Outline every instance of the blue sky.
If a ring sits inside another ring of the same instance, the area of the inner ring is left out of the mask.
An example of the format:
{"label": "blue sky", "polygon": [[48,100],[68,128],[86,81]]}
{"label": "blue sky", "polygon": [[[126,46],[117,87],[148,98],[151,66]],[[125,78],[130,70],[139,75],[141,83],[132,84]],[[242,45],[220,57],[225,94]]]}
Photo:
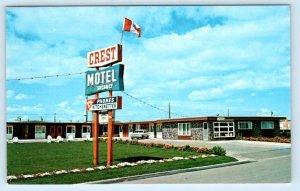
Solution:
{"label": "blue sky", "polygon": [[[227,115],[227,108],[234,116],[246,116],[269,115],[271,111],[277,116],[290,116],[290,11],[288,6],[204,6],[144,7],[140,6],[132,7],[92,7],[6,7],[6,61],[7,121],[14,121],[18,116],[25,120],[39,120],[42,116],[45,121],[53,121],[55,112],[58,121],[85,121],[85,74],[60,77],[17,81],[8,79],[82,72],[92,69],[86,68],[86,53],[91,51],[120,43],[123,17],[130,18],[141,27],[143,37],[139,38],[133,33],[124,33],[123,42],[123,55],[125,92],[162,109],[167,110],[170,101],[172,112],[185,116]],[[155,109],[135,100],[120,92],[112,93],[123,97],[123,109],[116,112],[116,121],[129,121],[154,120],[168,117],[167,113]],[[108,93],[101,93],[100,97],[107,97]]]}

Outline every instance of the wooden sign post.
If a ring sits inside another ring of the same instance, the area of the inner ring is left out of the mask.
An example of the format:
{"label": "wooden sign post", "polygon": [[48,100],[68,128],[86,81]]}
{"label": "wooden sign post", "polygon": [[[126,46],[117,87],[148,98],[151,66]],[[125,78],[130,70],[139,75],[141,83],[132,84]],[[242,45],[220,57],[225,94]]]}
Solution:
{"label": "wooden sign post", "polygon": [[[107,150],[107,167],[110,167],[112,165],[113,157],[113,138],[114,130],[112,110],[108,110],[108,133]],[[112,97],[112,91],[109,91],[109,97]]]}
{"label": "wooden sign post", "polygon": [[[98,156],[99,150],[99,144],[98,140],[99,130],[99,124],[98,120],[99,116],[98,111],[93,111],[93,124],[92,122],[93,130],[93,163],[94,165],[98,165],[99,161],[99,154]],[[95,95],[95,99],[97,99],[99,98],[99,94],[97,92]],[[100,68],[101,67],[97,67],[96,70],[99,70]]]}
{"label": "wooden sign post", "polygon": [[[95,94],[94,100],[96,100],[100,97],[98,93],[102,92],[109,91],[109,98],[113,99],[112,98],[112,91],[123,91],[124,89],[123,79],[124,67],[122,64],[115,66],[112,65],[122,61],[122,45],[117,44],[111,47],[106,48],[93,51],[87,53],[87,66],[91,68],[96,67],[96,71],[86,71],[86,96],[90,95]],[[99,144],[98,140],[99,130],[99,115],[98,110],[102,110],[100,104],[92,107],[93,115],[93,164],[98,166],[99,160],[98,154],[99,152]],[[113,148],[114,122],[113,118],[114,118],[112,108],[108,108],[108,129],[107,152],[107,165],[108,169],[112,164],[113,158]],[[86,107],[88,111],[92,104],[93,106],[93,101],[87,101]],[[108,67],[100,71],[100,67]],[[120,109],[120,105],[119,107],[114,109]]]}

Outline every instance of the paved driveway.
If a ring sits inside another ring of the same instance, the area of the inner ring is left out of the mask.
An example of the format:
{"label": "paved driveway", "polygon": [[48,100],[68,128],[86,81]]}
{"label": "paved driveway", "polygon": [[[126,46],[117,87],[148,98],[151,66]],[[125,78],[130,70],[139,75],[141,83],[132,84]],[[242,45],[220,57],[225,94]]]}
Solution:
{"label": "paved driveway", "polygon": [[150,142],[159,143],[170,144],[178,146],[182,146],[187,145],[199,147],[206,147],[211,148],[218,145],[221,146],[226,149],[227,155],[232,156],[238,157],[239,156],[245,156],[250,153],[255,153],[264,151],[277,150],[289,148],[291,147],[291,144],[282,143],[260,142],[238,140],[222,141],[195,141],[177,140],[173,140],[153,139],[149,139],[147,140],[141,140],[141,142]]}
{"label": "paved driveway", "polygon": [[176,183],[283,183],[290,182],[291,176],[291,145],[283,143],[255,142],[234,140],[232,141],[221,141],[207,142],[201,141],[157,140],[152,139],[148,140],[143,140],[143,142],[158,142],[167,144],[182,145],[187,145],[202,147],[212,147],[216,145],[219,145],[226,149],[228,155],[240,158],[248,158],[255,159],[256,162],[239,165],[199,171],[185,173],[139,180],[124,182],[121,183],[125,184],[142,184],[165,183],[169,184]]}

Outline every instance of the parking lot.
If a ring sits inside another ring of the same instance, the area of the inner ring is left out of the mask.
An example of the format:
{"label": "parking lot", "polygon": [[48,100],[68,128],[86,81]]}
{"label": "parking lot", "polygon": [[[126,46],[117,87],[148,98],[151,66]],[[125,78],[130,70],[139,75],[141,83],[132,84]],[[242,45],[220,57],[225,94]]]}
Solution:
{"label": "parking lot", "polygon": [[205,170],[185,173],[159,177],[150,178],[132,181],[122,182],[126,184],[152,184],[159,183],[157,184],[188,183],[286,183],[291,181],[291,144],[281,143],[259,142],[254,142],[237,140],[227,141],[215,141],[211,142],[199,141],[165,140],[160,139],[141,140],[144,142],[152,142],[177,145],[188,145],[200,147],[212,147],[216,145],[219,145],[226,149],[228,155],[241,159],[246,158],[254,159],[255,162],[239,165]]}
{"label": "parking lot", "polygon": [[238,157],[248,156],[250,153],[254,153],[266,151],[290,148],[292,144],[284,143],[275,143],[267,142],[247,141],[239,140],[217,141],[208,141],[178,140],[173,140],[153,139],[145,139],[140,141],[145,142],[150,142],[159,143],[170,144],[178,146],[182,146],[187,145],[199,147],[206,147],[210,148],[217,145],[221,146],[226,149],[227,153],[227,155]]}

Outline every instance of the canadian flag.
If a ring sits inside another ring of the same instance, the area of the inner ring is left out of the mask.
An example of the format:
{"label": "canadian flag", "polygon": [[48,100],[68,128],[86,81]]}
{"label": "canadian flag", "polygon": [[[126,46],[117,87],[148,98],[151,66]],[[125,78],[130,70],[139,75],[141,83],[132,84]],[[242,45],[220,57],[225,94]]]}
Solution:
{"label": "canadian flag", "polygon": [[139,38],[141,35],[141,30],[139,26],[135,23],[130,20],[131,19],[125,18],[124,19],[123,26],[123,30],[129,32],[133,32],[137,34]]}

